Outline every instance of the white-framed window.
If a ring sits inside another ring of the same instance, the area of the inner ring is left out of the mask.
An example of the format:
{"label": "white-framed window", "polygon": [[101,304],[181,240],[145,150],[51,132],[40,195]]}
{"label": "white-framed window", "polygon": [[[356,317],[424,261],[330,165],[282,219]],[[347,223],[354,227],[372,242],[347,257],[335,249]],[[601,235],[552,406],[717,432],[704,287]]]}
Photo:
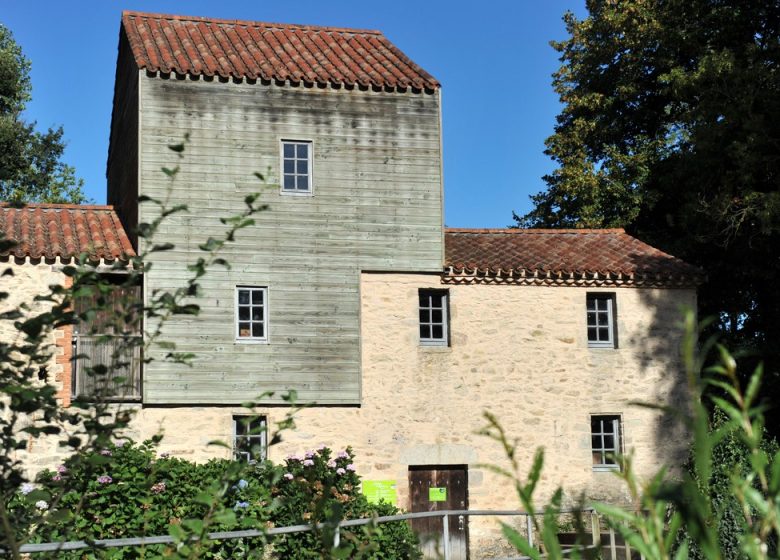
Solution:
{"label": "white-framed window", "polygon": [[265,416],[240,415],[235,415],[233,418],[233,447],[234,457],[236,460],[253,463],[267,459],[267,420]]}
{"label": "white-framed window", "polygon": [[621,425],[621,419],[619,415],[591,415],[591,437],[592,459],[593,470],[614,470],[619,468],[617,456],[621,453],[622,448],[621,443],[622,434]]}
{"label": "white-framed window", "polygon": [[313,175],[312,171],[313,153],[313,145],[312,141],[296,140],[283,140],[281,142],[281,152],[280,156],[281,162],[281,193],[292,194],[311,195],[313,191]]}
{"label": "white-framed window", "polygon": [[248,342],[268,342],[268,287],[246,286],[236,286],[235,307],[236,340]]}
{"label": "white-framed window", "polygon": [[588,293],[586,298],[587,312],[587,332],[588,346],[595,348],[616,348],[615,299],[614,294],[608,293]]}
{"label": "white-framed window", "polygon": [[439,289],[419,289],[419,333],[421,345],[436,346],[449,346],[448,303],[448,291]]}

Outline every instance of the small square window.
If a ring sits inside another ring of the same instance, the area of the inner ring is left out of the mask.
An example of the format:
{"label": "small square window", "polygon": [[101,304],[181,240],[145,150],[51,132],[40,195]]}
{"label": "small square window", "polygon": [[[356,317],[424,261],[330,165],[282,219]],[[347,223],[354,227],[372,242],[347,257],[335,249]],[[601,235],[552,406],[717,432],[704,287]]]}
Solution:
{"label": "small square window", "polygon": [[421,345],[436,346],[449,346],[448,303],[448,292],[444,290],[420,289],[419,294],[419,333]]}
{"label": "small square window", "polygon": [[587,304],[587,328],[588,346],[595,348],[616,348],[615,325],[615,299],[614,294],[593,293],[589,293],[586,298]]}
{"label": "small square window", "polygon": [[312,194],[312,141],[281,140],[281,192],[288,194]]}
{"label": "small square window", "polygon": [[236,291],[236,340],[242,341],[268,342],[268,308],[267,295],[268,291],[266,287],[237,286]]}
{"label": "small square window", "polygon": [[594,470],[612,470],[619,469],[618,456],[621,452],[621,425],[620,416],[614,415],[593,415],[591,418],[591,434],[592,462]]}
{"label": "small square window", "polygon": [[235,460],[252,463],[265,460],[267,457],[267,421],[265,416],[259,416],[239,415],[233,417],[233,448]]}

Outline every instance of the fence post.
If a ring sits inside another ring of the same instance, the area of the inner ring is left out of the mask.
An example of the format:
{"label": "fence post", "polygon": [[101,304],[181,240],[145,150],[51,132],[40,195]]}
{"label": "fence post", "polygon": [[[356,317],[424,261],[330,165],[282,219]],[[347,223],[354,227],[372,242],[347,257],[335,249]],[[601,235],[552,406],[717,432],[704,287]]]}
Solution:
{"label": "fence post", "polygon": [[614,529],[611,526],[609,530],[610,538],[610,554],[612,560],[617,560],[617,555]]}
{"label": "fence post", "polygon": [[597,513],[595,511],[591,513],[591,525],[593,545],[596,547],[599,547],[601,543],[600,525],[600,521]]}
{"label": "fence post", "polygon": [[450,550],[449,527],[449,515],[445,514],[443,517],[443,526],[444,556],[444,560],[450,560]]}
{"label": "fence post", "polygon": [[533,531],[533,521],[531,515],[533,514],[526,513],[525,515],[526,519],[526,523],[527,539],[530,546],[532,547],[534,546]]}
{"label": "fence post", "polygon": [[334,549],[338,549],[338,548],[340,544],[340,525],[337,523],[335,527],[334,534]]}

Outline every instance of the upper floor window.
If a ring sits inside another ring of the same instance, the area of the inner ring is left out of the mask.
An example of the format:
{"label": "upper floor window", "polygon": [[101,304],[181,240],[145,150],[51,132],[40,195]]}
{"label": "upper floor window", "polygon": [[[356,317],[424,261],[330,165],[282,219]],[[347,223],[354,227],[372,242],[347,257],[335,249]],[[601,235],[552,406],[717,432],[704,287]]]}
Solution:
{"label": "upper floor window", "polygon": [[263,342],[267,341],[268,313],[268,303],[267,299],[268,291],[266,287],[237,286],[236,291],[236,339],[240,341],[254,341]]}
{"label": "upper floor window", "polygon": [[312,142],[306,141],[281,140],[281,162],[282,170],[281,175],[282,183],[281,188],[283,193],[298,194],[308,194],[312,193]]}
{"label": "upper floor window", "polygon": [[448,323],[448,292],[445,290],[421,289],[419,292],[419,320],[420,342],[423,345],[447,346],[449,344]]}
{"label": "upper floor window", "polygon": [[621,434],[620,417],[616,415],[592,415],[591,420],[592,460],[594,470],[613,470],[619,468],[617,457],[621,451]]}
{"label": "upper floor window", "polygon": [[612,348],[616,347],[615,334],[615,315],[614,294],[604,293],[589,293],[587,296],[587,323],[588,347],[605,348]]}
{"label": "upper floor window", "polygon": [[240,461],[251,462],[262,461],[266,459],[267,449],[267,422],[266,417],[262,416],[237,415],[233,417],[234,436],[233,445],[234,457]]}

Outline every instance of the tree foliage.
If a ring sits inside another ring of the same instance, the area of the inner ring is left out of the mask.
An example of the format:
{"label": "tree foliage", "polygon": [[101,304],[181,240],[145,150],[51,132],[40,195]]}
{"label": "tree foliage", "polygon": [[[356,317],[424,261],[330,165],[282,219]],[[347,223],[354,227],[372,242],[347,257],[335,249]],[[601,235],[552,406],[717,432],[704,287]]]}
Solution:
{"label": "tree foliage", "polygon": [[83,182],[76,178],[74,169],[61,161],[65,146],[62,127],[41,132],[36,130],[36,123],[24,121],[23,112],[31,97],[30,63],[8,29],[0,23],[0,200],[9,201],[69,203],[83,203],[85,199],[82,189]]}
{"label": "tree foliage", "polygon": [[709,280],[699,289],[700,315],[716,317],[715,327],[734,350],[750,350],[765,360],[768,374],[776,378],[780,365],[780,292],[780,256],[780,2],[776,0],[737,1],[687,0],[588,0],[588,17],[580,21],[570,12],[564,18],[570,38],[553,44],[563,62],[552,81],[563,105],[546,151],[559,165],[545,180],[549,188],[533,197],[535,207],[527,216],[514,216],[521,227],[623,227],[636,236],[705,269]]}

